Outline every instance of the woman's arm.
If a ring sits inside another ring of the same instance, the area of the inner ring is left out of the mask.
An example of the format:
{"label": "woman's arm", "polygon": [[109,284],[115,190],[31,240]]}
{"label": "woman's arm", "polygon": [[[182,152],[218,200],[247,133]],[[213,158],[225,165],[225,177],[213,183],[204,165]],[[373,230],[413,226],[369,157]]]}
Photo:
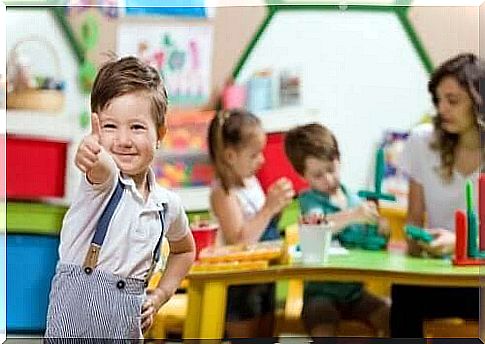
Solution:
{"label": "woman's arm", "polygon": [[408,204],[407,209],[407,216],[406,223],[420,227],[424,227],[425,210],[424,195],[424,191],[422,185],[416,182],[412,177],[409,182]]}

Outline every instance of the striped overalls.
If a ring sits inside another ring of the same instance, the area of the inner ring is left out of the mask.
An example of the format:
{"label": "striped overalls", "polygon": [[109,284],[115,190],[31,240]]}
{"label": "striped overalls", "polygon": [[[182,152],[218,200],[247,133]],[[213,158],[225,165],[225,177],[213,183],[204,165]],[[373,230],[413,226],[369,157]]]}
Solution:
{"label": "striped overalls", "polygon": [[152,255],[152,263],[145,280],[121,277],[101,270],[96,269],[97,260],[112,217],[120,201],[124,191],[124,186],[119,180],[116,188],[98,222],[96,228],[89,251],[86,256],[83,266],[58,263],[52,283],[47,318],[46,338],[95,338],[118,339],[142,339],[141,322],[141,308],[145,298],[145,289],[160,255],[160,248],[165,228],[164,214],[167,208],[165,203],[159,213],[162,229],[160,237]]}

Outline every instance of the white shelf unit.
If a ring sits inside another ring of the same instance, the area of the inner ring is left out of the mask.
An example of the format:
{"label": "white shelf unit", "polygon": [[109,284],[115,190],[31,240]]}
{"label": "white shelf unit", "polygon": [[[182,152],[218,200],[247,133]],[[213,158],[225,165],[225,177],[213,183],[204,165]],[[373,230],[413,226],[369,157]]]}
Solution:
{"label": "white shelf unit", "polygon": [[209,208],[209,201],[210,187],[206,186],[199,187],[175,188],[171,190],[176,193],[181,197],[182,203],[186,211],[207,211]]}
{"label": "white shelf unit", "polygon": [[298,125],[321,121],[319,111],[315,109],[306,108],[298,106],[299,107],[286,107],[276,108],[269,110],[261,111],[256,114],[261,121],[264,129],[266,133],[285,132]]}
{"label": "white shelf unit", "polygon": [[10,134],[42,138],[52,140],[60,140],[70,142],[78,133],[75,132],[76,126],[71,122],[77,119],[73,119],[66,118],[66,114],[61,112],[57,113],[38,112],[34,111],[14,110],[6,110],[6,132]]}

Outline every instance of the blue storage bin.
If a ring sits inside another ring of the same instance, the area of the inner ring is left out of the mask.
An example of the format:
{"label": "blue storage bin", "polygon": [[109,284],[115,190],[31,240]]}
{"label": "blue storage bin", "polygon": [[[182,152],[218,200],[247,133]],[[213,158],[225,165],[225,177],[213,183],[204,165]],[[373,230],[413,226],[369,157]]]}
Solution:
{"label": "blue storage bin", "polygon": [[46,318],[51,281],[55,272],[55,267],[58,260],[58,252],[59,238],[55,236],[15,234],[7,234],[7,241],[6,245],[7,251],[7,279],[6,283],[7,291],[7,332],[45,332]]}

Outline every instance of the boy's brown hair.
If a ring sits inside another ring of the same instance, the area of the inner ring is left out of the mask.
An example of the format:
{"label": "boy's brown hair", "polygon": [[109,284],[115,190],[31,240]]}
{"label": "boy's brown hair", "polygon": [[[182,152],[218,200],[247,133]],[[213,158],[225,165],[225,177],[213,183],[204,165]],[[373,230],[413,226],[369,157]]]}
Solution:
{"label": "boy's brown hair", "polygon": [[163,126],[165,122],[165,116],[168,104],[167,93],[164,82],[159,73],[155,68],[143,62],[136,57],[131,56],[120,58],[113,58],[102,66],[98,72],[94,82],[91,94],[91,111],[99,113],[105,109],[113,99],[130,93],[143,92],[148,95],[151,103],[152,114],[156,123],[157,127]]}
{"label": "boy's brown hair", "polygon": [[294,169],[301,175],[303,175],[305,171],[305,160],[310,157],[327,161],[340,160],[340,154],[337,141],[334,135],[329,129],[322,125],[317,123],[313,123],[305,125],[298,126],[288,131],[285,137],[285,152]]}

